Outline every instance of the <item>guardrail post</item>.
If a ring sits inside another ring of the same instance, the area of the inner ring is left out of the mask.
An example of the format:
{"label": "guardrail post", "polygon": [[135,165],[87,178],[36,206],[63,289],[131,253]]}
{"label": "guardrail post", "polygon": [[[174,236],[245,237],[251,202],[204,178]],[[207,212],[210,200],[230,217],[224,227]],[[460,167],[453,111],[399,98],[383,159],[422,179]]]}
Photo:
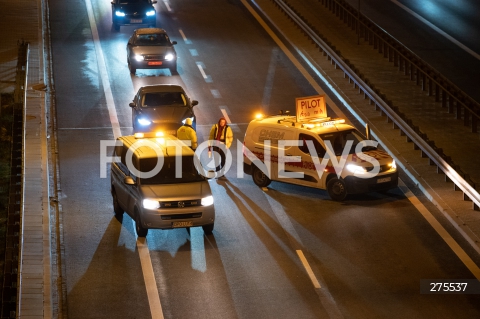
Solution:
{"label": "guardrail post", "polygon": [[455,101],[456,110],[455,117],[457,119],[461,119],[462,115],[462,108],[460,103],[458,102],[460,101]]}
{"label": "guardrail post", "polygon": [[454,101],[452,96],[450,94],[448,97],[448,112],[449,114],[453,114],[453,112],[455,105],[454,106],[455,101]]}
{"label": "guardrail post", "polygon": [[464,126],[469,126],[471,113],[468,109],[468,108],[465,107],[464,110]]}
{"label": "guardrail post", "polygon": [[471,124],[471,130],[473,133],[477,133],[477,119],[478,119],[476,115],[474,114],[473,113]]}

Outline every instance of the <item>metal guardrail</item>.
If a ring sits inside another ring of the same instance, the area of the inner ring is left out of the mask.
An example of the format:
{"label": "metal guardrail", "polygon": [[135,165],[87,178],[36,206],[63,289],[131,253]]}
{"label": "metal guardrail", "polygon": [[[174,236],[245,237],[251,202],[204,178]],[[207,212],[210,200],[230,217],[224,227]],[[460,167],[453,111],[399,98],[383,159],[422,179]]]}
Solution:
{"label": "metal guardrail", "polygon": [[0,318],[15,318],[17,310],[17,291],[19,259],[20,247],[19,243],[20,239],[20,211],[23,188],[22,182],[23,146],[23,114],[25,99],[25,90],[27,82],[26,74],[29,46],[28,42],[22,41],[18,43],[18,54],[16,72],[16,79],[14,95],[12,134],[11,165],[9,198],[6,237],[5,261],[4,272],[4,277],[2,285],[1,305]]}
{"label": "metal guardrail", "polygon": [[[464,199],[470,199],[473,203],[473,210],[479,210],[480,204],[480,195],[470,183],[453,168],[446,160],[444,154],[438,154],[436,150],[432,147],[432,142],[427,140],[423,137],[405,121],[373,90],[367,85],[361,77],[357,75],[343,59],[304,21],[293,9],[282,0],[271,0],[296,24],[297,24],[306,35],[309,36],[335,68],[340,68],[343,72],[345,77],[357,88],[359,93],[363,93],[365,98],[368,98],[370,102],[386,116],[388,121],[393,123],[393,127],[401,130],[401,134],[406,136],[408,142],[413,142],[416,149],[420,149],[423,157],[428,157],[431,165],[437,165],[437,172],[442,171],[455,185],[455,189],[460,189],[464,195]],[[333,0],[322,0],[328,2],[337,2]],[[257,6],[260,11],[261,9]]]}
{"label": "metal guardrail", "polygon": [[457,119],[463,118],[463,122],[465,126],[470,126],[471,131],[475,133],[478,131],[478,124],[480,121],[480,104],[472,98],[410,50],[369,19],[360,13],[344,0],[317,0],[340,19],[350,27],[357,32],[359,37],[361,37],[381,53],[402,72],[418,85],[421,85],[423,91],[427,91],[427,94],[434,97],[436,102],[442,102],[442,107],[447,108],[448,113],[454,113]]}

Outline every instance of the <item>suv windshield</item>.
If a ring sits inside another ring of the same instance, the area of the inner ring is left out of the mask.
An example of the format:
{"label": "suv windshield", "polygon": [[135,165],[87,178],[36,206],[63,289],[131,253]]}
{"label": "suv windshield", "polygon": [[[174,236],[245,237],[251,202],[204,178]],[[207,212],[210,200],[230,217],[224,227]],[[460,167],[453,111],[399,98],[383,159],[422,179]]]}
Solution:
{"label": "suv windshield", "polygon": [[[204,177],[197,172],[194,163],[193,156],[185,156],[181,157],[181,170],[180,168],[181,176],[176,177],[176,168],[175,157],[168,157],[164,158],[164,163],[159,173],[150,178],[140,178],[141,184],[143,185],[166,184],[188,183],[193,182],[203,181]],[[139,171],[146,173],[152,171],[157,164],[158,160],[157,158],[145,158],[140,160],[140,166]]]}
{"label": "suv windshield", "polygon": [[134,45],[143,46],[166,46],[170,43],[169,42],[165,34],[159,33],[155,33],[157,34],[140,34],[136,36],[134,41]]}
{"label": "suv windshield", "polygon": [[[336,156],[341,156],[344,149],[346,145],[347,141],[351,140],[353,143],[351,148],[348,154],[353,154],[356,152],[355,150],[358,143],[364,140],[362,136],[358,131],[354,130],[349,130],[347,131],[342,131],[331,133],[324,134],[320,134],[320,137],[325,141],[330,141]],[[362,147],[362,151],[372,150],[377,148],[370,146]]]}
{"label": "suv windshield", "polygon": [[183,93],[179,92],[155,92],[153,93],[146,93],[142,98],[142,107],[151,107],[162,106],[179,105],[186,106],[186,99]]}

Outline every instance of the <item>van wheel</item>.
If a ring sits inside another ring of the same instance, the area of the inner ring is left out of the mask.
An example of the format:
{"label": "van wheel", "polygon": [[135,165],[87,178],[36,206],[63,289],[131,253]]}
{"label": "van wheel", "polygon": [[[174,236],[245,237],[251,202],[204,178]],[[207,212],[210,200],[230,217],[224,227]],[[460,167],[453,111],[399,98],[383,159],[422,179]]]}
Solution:
{"label": "van wheel", "polygon": [[122,216],[124,212],[123,208],[121,208],[120,204],[119,204],[117,196],[115,190],[112,190],[113,206],[115,215],[118,216]]}
{"label": "van wheel", "polygon": [[347,196],[347,192],[345,182],[341,179],[336,178],[332,178],[327,184],[327,189],[328,193],[332,200],[337,201],[344,201]]}
{"label": "van wheel", "polygon": [[148,233],[148,229],[142,227],[140,215],[138,211],[136,209],[135,212],[135,224],[136,232],[138,237],[146,237]]}
{"label": "van wheel", "polygon": [[264,187],[268,186],[271,182],[270,178],[261,171],[257,166],[253,165],[252,178],[255,184],[260,187]]}
{"label": "van wheel", "polygon": [[202,228],[205,234],[210,234],[212,233],[214,228],[214,224],[210,224],[206,225],[203,225]]}

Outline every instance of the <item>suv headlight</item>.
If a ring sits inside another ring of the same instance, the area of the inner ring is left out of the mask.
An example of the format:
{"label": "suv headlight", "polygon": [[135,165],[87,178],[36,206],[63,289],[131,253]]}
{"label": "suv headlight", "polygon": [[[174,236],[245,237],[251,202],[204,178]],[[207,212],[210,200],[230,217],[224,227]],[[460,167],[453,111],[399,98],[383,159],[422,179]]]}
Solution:
{"label": "suv headlight", "polygon": [[159,201],[154,200],[150,199],[143,199],[143,207],[146,209],[152,210],[157,209],[161,206],[160,205]]}
{"label": "suv headlight", "polygon": [[155,15],[155,11],[154,10],[150,10],[146,12],[147,17],[148,16],[152,16]]}
{"label": "suv headlight", "polygon": [[210,195],[210,196],[205,197],[201,199],[201,205],[204,206],[209,206],[213,204],[214,200],[213,201],[213,196]]}
{"label": "suv headlight", "polygon": [[125,15],[125,13],[120,11],[116,11],[115,14],[116,16],[120,17],[124,17]]}
{"label": "suv headlight", "polygon": [[151,121],[147,119],[141,118],[139,120],[138,118],[138,123],[143,126],[147,126],[151,124]]}
{"label": "suv headlight", "polygon": [[165,60],[170,61],[174,59],[174,55],[170,53],[169,53],[165,55]]}
{"label": "suv headlight", "polygon": [[137,61],[143,61],[144,60],[144,56],[142,55],[134,55],[134,59]]}

